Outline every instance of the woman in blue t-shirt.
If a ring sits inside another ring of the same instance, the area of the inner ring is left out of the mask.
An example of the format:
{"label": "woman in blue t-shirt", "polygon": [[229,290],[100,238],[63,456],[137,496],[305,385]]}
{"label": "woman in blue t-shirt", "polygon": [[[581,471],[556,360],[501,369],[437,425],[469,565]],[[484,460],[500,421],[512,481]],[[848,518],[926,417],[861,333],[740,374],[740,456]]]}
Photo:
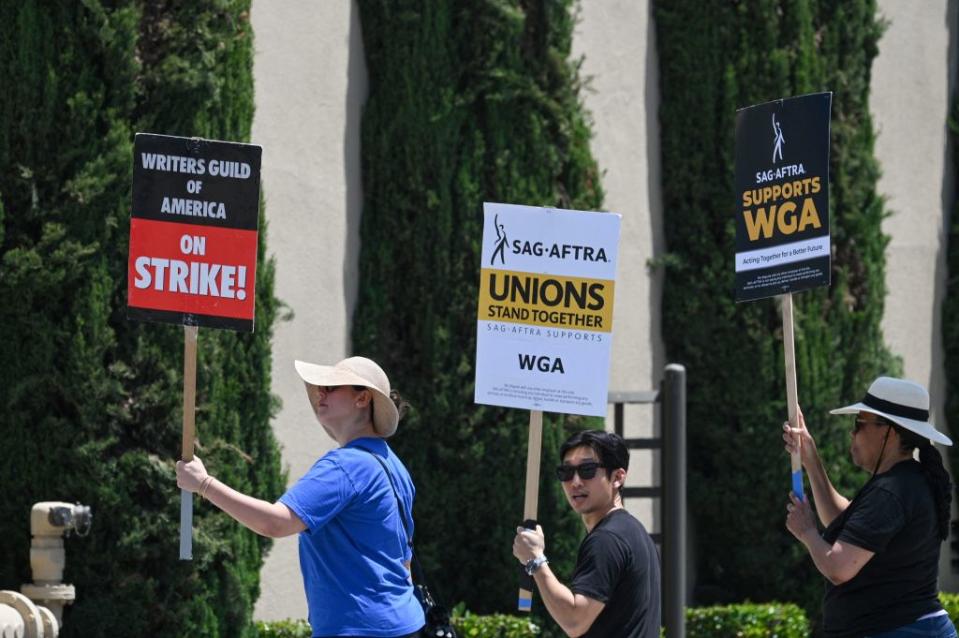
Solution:
{"label": "woman in blue t-shirt", "polygon": [[199,459],[177,463],[177,481],[180,488],[196,492],[257,534],[277,538],[299,533],[299,551],[313,637],[393,638],[418,636],[424,622],[422,607],[414,595],[409,566],[413,528],[412,509],[415,490],[409,473],[384,440],[393,434],[407,405],[391,387],[387,376],[374,361],[361,357],[351,357],[329,367],[296,360],[295,367],[306,385],[308,398],[319,423],[340,446],[326,454],[274,504],[240,493],[209,475]]}
{"label": "woman in blue t-shirt", "polygon": [[[820,534],[807,498],[801,501],[790,493],[786,524],[790,532],[805,545],[815,565],[827,580],[823,604],[823,633],[830,638],[903,638],[908,637],[957,638],[956,629],[938,601],[938,567],[941,542],[948,536],[952,484],[932,441],[951,446],[952,441],[929,423],[929,394],[920,384],[882,376],[874,381],[862,401],[831,411],[835,414],[855,414],[850,450],[853,462],[872,475],[851,501],[836,492],[800,413],[798,428],[783,424],[787,452],[799,451],[809,479],[819,519],[825,528]],[[918,448],[919,462],[913,459]]]}

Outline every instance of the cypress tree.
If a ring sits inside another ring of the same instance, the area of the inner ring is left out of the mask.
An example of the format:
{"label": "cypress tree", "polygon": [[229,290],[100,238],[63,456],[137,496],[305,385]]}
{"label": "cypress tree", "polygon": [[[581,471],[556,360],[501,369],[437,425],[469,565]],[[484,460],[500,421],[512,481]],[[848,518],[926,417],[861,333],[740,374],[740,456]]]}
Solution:
{"label": "cypress tree", "polygon": [[705,3],[683,0],[655,3],[660,64],[664,221],[668,253],[664,258],[663,327],[668,358],[688,366],[689,498],[696,558],[697,602],[782,599],[800,601],[816,616],[822,581],[802,548],[784,528],[784,506],[789,488],[789,464],[781,442],[781,425],[786,418],[781,312],[773,299],[735,305],[733,292],[734,218],[734,125],[736,109],[786,96],[833,90],[830,171],[830,220],[833,249],[832,286],[794,295],[799,400],[833,482],[849,496],[866,478],[848,459],[849,424],[827,414],[828,409],[859,398],[878,373],[895,373],[899,364],[884,347],[880,327],[885,293],[884,272],[883,200],[875,193],[879,169],[873,154],[874,136],[868,105],[870,70],[882,29],[872,0],[755,0],[733,3]]}
{"label": "cypress tree", "polygon": [[[0,481],[7,491],[0,501],[0,533],[6,550],[0,559],[0,588],[15,589],[29,580],[29,508],[37,500],[78,501],[93,507],[94,521],[90,537],[68,540],[66,580],[77,587],[77,602],[66,611],[62,636],[250,636],[252,604],[258,593],[258,572],[267,543],[201,503],[195,510],[194,562],[178,562],[179,494],[172,469],[179,452],[182,387],[182,328],[126,320],[126,269],[133,133],[141,131],[244,141],[249,138],[252,110],[252,37],[247,16],[250,1],[189,3],[103,2],[92,0],[81,3],[0,3],[0,73],[5,88],[0,100],[0,297],[0,321],[8,333],[0,346],[0,424],[5,445]],[[268,425],[276,401],[271,397],[269,345],[275,311],[272,263],[265,259],[262,221],[255,335],[201,329],[198,366],[197,419],[201,455],[215,473],[239,489],[272,499],[282,490],[278,453]]]}
{"label": "cypress tree", "polygon": [[[391,442],[411,469],[416,485],[416,550],[446,603],[465,601],[473,612],[509,611],[515,605],[518,567],[511,553],[512,538],[522,517],[528,412],[473,404],[476,311],[483,201],[493,201],[589,210],[599,209],[602,197],[597,168],[588,149],[589,125],[578,95],[577,66],[569,60],[573,21],[568,0],[454,2],[365,0],[359,3],[369,77],[369,96],[362,122],[362,165],[365,201],[361,225],[360,284],[353,331],[354,351],[380,360],[398,388],[416,407]],[[551,558],[561,574],[568,573],[581,532],[549,470],[557,461],[558,445],[571,427],[598,426],[581,418],[548,415],[544,426],[543,471],[539,508]]]}
{"label": "cypress tree", "polygon": [[[955,318],[959,317],[959,215],[955,201],[953,201],[951,219],[948,224],[946,251],[946,268],[947,276],[942,309],[942,335],[944,355],[945,389],[944,410],[950,437],[955,441],[959,430],[959,321]],[[948,122],[951,146],[954,152],[959,134],[959,101],[954,96],[951,115]],[[947,454],[950,472],[955,482],[959,476],[959,455],[954,446],[948,449]],[[952,540],[954,551],[958,549],[957,540]],[[954,160],[954,171],[959,175],[958,165]],[[959,179],[954,179],[954,184],[959,184]],[[953,529],[957,526],[954,520]]]}

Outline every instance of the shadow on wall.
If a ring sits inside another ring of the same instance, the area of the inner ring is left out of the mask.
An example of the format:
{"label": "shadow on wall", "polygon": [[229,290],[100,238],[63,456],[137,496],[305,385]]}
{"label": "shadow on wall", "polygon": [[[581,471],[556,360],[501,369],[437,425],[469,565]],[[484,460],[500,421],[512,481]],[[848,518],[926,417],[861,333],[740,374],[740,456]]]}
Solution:
{"label": "shadow on wall", "polygon": [[360,246],[359,232],[363,201],[361,159],[361,134],[362,112],[368,93],[368,79],[359,14],[356,0],[351,0],[348,45],[347,84],[344,134],[343,138],[346,223],[343,277],[344,306],[346,314],[344,337],[344,352],[352,354],[352,318],[358,295],[358,261]]}
{"label": "shadow on wall", "polygon": [[[662,176],[659,119],[658,115],[660,104],[658,62],[654,8],[650,1],[648,11],[646,41],[647,45],[644,95],[646,119],[647,181],[648,186],[647,201],[651,230],[653,258],[661,257],[666,251],[664,235],[661,180]],[[663,270],[659,268],[651,273],[649,292],[649,307],[650,325],[649,344],[653,359],[651,369],[659,373],[666,365],[661,326],[662,322],[662,298]]]}
{"label": "shadow on wall", "polygon": [[[953,159],[954,152],[950,140],[951,136],[948,130],[948,122],[944,122],[946,144],[943,148],[943,162],[944,172],[941,182],[941,204],[942,218],[936,262],[932,340],[930,350],[932,359],[930,368],[931,372],[928,386],[938,421],[947,433],[955,432],[959,434],[959,424],[949,424],[946,420],[944,410],[945,394],[946,390],[944,376],[944,345],[942,339],[942,307],[947,279],[949,275],[946,269],[949,230],[954,208],[956,207]],[[955,96],[957,66],[956,62],[957,50],[957,27],[959,27],[959,1],[950,0],[947,5],[944,17],[949,42],[946,54],[947,82],[947,103],[944,110],[951,118]]]}
{"label": "shadow on wall", "polygon": [[[930,348],[931,356],[930,377],[928,387],[934,402],[933,407],[939,427],[955,440],[959,434],[959,423],[949,423],[945,414],[944,404],[946,397],[944,347],[942,329],[942,314],[947,282],[949,275],[947,268],[948,240],[952,217],[957,204],[953,147],[947,121],[944,125],[946,142],[943,149],[943,162],[944,172],[941,183],[941,210],[942,218],[936,262],[933,302],[933,325]],[[946,54],[947,82],[947,102],[945,111],[951,117],[956,94],[957,57],[959,50],[957,39],[959,28],[959,1],[951,0],[947,4],[944,17],[948,38],[948,46]],[[947,543],[943,548],[940,564],[940,586],[942,590],[956,591],[959,587],[959,570],[953,566],[953,561],[959,558],[951,543]],[[951,515],[954,521],[959,514],[959,506],[954,499]],[[943,454],[956,454],[951,449]],[[955,540],[955,531],[950,540]]]}

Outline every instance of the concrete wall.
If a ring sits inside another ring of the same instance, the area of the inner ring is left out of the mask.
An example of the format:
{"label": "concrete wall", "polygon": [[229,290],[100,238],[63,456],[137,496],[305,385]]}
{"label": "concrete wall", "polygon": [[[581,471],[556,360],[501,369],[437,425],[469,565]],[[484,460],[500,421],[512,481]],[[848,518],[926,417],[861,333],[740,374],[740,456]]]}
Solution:
{"label": "concrete wall", "polygon": [[[591,147],[603,173],[605,209],[622,214],[619,264],[613,322],[614,332],[610,382],[611,391],[645,391],[658,388],[665,362],[660,330],[661,276],[650,274],[646,267],[647,261],[663,252],[663,242],[658,123],[659,84],[654,25],[647,0],[608,0],[582,3],[579,22],[574,34],[574,56],[584,56],[582,74],[589,79],[589,90],[584,93],[584,101],[593,118],[594,137]],[[627,486],[658,485],[658,452],[643,450],[632,452]],[[624,406],[625,436],[632,437],[654,436],[654,410],[653,406]],[[627,500],[626,507],[652,531],[659,531],[657,502],[651,499]],[[607,422],[612,430],[612,415]]]}
{"label": "concrete wall", "polygon": [[[350,322],[357,289],[358,224],[362,204],[359,153],[359,127],[361,108],[366,95],[366,73],[358,15],[351,2],[315,2],[311,0],[258,1],[253,2],[251,15],[256,49],[254,69],[256,100],[253,141],[264,146],[263,173],[269,251],[277,265],[276,294],[294,314],[291,320],[276,325],[273,353],[273,392],[283,400],[283,407],[274,422],[274,431],[281,444],[291,483],[307,471],[316,459],[335,446],[316,422],[292,362],[298,358],[320,363],[333,363],[350,354]],[[261,594],[254,611],[257,619],[306,618],[307,609],[298,560],[296,536],[276,541],[262,571]]]}
{"label": "concrete wall", "polygon": [[883,223],[883,231],[892,238],[887,250],[887,286],[889,291],[882,327],[889,347],[903,358],[905,376],[928,385],[934,401],[936,423],[944,424],[941,327],[941,306],[945,272],[945,242],[949,211],[946,204],[951,200],[951,160],[947,157],[947,121],[952,73],[949,58],[951,38],[946,0],[906,3],[895,0],[881,0],[880,11],[889,22],[873,71],[871,105],[878,137],[875,150],[884,172],[878,186],[892,214]]}
{"label": "concrete wall", "polygon": [[[878,136],[875,151],[884,171],[878,187],[892,213],[883,223],[883,231],[892,238],[887,250],[887,298],[882,326],[888,346],[903,359],[904,376],[928,386],[932,397],[935,423],[959,442],[959,423],[947,424],[943,411],[944,377],[941,323],[941,308],[945,285],[945,261],[946,241],[953,198],[952,159],[949,153],[946,120],[953,91],[955,48],[956,1],[939,0],[910,2],[879,0],[880,12],[889,23],[873,68],[871,107]],[[941,585],[955,590],[959,582],[949,565],[949,547],[945,545],[940,566]]]}

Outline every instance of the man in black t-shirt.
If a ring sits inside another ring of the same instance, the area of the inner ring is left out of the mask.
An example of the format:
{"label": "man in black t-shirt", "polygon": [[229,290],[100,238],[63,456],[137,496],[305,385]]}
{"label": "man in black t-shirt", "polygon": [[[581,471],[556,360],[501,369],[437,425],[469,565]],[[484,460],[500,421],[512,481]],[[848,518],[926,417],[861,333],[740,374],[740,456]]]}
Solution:
{"label": "man in black t-shirt", "polygon": [[533,578],[551,616],[569,636],[616,638],[658,638],[660,629],[660,570],[658,553],[644,526],[623,508],[620,491],[625,482],[629,459],[625,443],[620,436],[602,431],[586,431],[575,434],[564,443],[560,451],[561,464],[556,470],[570,505],[582,518],[588,533],[580,546],[570,588],[563,585],[546,564],[544,533],[539,525],[534,531],[518,527],[512,552]]}

